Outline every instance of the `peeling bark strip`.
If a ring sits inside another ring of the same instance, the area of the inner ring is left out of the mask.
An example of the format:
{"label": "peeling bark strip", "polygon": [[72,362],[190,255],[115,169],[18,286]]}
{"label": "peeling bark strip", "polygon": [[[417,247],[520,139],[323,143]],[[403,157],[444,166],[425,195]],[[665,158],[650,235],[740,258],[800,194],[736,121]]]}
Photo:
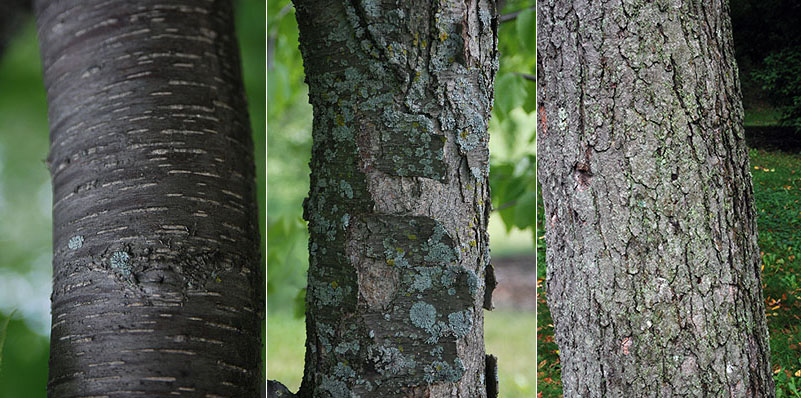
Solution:
{"label": "peeling bark strip", "polygon": [[314,114],[311,189],[303,210],[311,233],[307,299],[306,367],[299,397],[487,397],[482,309],[489,252],[486,228],[489,209],[487,126],[492,100],[492,86],[497,65],[495,8],[491,2],[367,1],[296,1],[301,46]]}
{"label": "peeling bark strip", "polygon": [[37,1],[35,5],[49,107],[52,146],[48,161],[54,186],[54,278],[49,397],[104,396],[165,396],[169,394],[212,397],[257,397],[260,384],[260,315],[262,287],[251,137],[230,2],[189,0],[69,0],[61,1]]}
{"label": "peeling bark strip", "polygon": [[775,393],[769,365],[769,349],[760,281],[760,264],[751,178],[742,125],[743,112],[732,43],[728,5],[726,1],[654,2],[608,2],[547,0],[538,1],[538,44],[539,174],[545,207],[548,271],[546,289],[560,352],[565,397],[773,397]]}

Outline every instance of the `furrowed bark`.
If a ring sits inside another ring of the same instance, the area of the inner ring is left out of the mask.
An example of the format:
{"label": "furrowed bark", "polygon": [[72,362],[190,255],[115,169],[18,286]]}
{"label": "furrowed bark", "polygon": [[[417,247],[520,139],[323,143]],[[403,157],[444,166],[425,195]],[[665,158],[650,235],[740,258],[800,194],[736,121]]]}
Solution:
{"label": "furrowed bark", "polygon": [[760,264],[752,184],[742,124],[743,115],[727,2],[604,2],[551,0],[538,2],[538,116],[539,173],[545,209],[548,272],[546,286],[562,367],[562,378],[565,397],[707,397],[773,397],[775,393],[769,362],[769,348],[760,279]]}
{"label": "furrowed bark", "polygon": [[310,229],[310,267],[308,275],[306,365],[299,397],[383,396],[388,397],[486,397],[483,307],[489,258],[486,226],[489,209],[487,126],[492,100],[492,86],[497,65],[495,8],[491,2],[369,1],[297,1],[296,5],[302,54],[314,112],[311,189],[303,210]]}
{"label": "furrowed bark", "polygon": [[97,397],[158,396],[247,397],[260,395],[261,275],[251,136],[230,1],[166,0],[69,0],[35,2],[35,7],[49,107],[51,146],[48,162],[53,182],[54,262],[50,374],[48,392],[49,397]]}

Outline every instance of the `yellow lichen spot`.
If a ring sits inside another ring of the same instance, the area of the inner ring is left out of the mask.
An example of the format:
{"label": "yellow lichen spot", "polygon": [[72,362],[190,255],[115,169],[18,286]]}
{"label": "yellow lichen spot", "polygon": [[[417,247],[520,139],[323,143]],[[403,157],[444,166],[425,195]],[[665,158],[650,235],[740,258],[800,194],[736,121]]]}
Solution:
{"label": "yellow lichen spot", "polygon": [[412,125],[414,128],[418,128],[419,127],[419,123],[417,122],[413,122]]}
{"label": "yellow lichen spot", "polygon": [[215,280],[218,284],[219,283],[222,281],[220,277],[218,275]]}
{"label": "yellow lichen spot", "polygon": [[397,247],[396,250],[397,252],[401,254],[405,253],[404,249],[400,248],[401,247]]}
{"label": "yellow lichen spot", "polygon": [[404,350],[403,346],[398,346],[398,350],[401,352],[405,351]]}
{"label": "yellow lichen spot", "polygon": [[417,46],[419,41],[419,32],[416,32],[414,37],[413,44],[415,46]]}
{"label": "yellow lichen spot", "polygon": [[471,240],[469,243],[469,244],[471,247],[475,247],[477,246],[477,242],[475,240]]}
{"label": "yellow lichen spot", "polygon": [[417,236],[413,234],[409,234],[408,236],[407,234],[407,238],[410,240],[416,240],[417,238]]}
{"label": "yellow lichen spot", "polygon": [[463,130],[460,134],[460,137],[464,139],[466,138],[469,133],[467,130]]}
{"label": "yellow lichen spot", "polygon": [[437,371],[441,371],[442,370],[442,366],[441,365],[437,365],[436,368]]}
{"label": "yellow lichen spot", "polygon": [[448,36],[446,32],[442,32],[439,36],[440,40],[444,42],[447,38]]}
{"label": "yellow lichen spot", "polygon": [[336,118],[336,122],[338,126],[344,126],[344,119],[342,115],[340,114],[338,114]]}
{"label": "yellow lichen spot", "polygon": [[336,289],[338,287],[338,283],[336,281],[332,281],[330,285],[333,289]]}
{"label": "yellow lichen spot", "polygon": [[387,259],[386,262],[389,266],[394,266],[395,264],[395,263],[394,259]]}
{"label": "yellow lichen spot", "polygon": [[425,40],[423,40],[421,44],[422,44],[422,48],[426,48],[427,46],[427,41]]}

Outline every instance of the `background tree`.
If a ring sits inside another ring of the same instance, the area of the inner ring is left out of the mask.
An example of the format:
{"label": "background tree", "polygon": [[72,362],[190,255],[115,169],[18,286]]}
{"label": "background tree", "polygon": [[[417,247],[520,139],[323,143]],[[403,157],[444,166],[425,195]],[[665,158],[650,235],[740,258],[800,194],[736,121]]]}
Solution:
{"label": "background tree", "polygon": [[548,272],[546,289],[559,351],[565,396],[723,395],[773,397],[774,393],[760,281],[760,256],[756,241],[756,219],[749,166],[742,125],[742,113],[727,2],[694,2],[674,7],[666,3],[637,4],[541,1],[539,6],[538,76],[539,174],[544,202]]}
{"label": "background tree", "polygon": [[801,16],[801,4],[795,1],[783,0],[732,0],[731,5],[731,14],[735,49],[742,86],[744,107],[746,108],[746,124],[764,125],[779,124],[795,127],[788,132],[791,137],[801,126],[801,83],[798,65],[801,58],[801,26],[797,22]]}
{"label": "background tree", "polygon": [[[46,135],[31,134],[31,131],[39,131],[44,133],[45,129],[43,128],[44,114],[32,110],[31,102],[41,106],[41,111],[45,108],[43,91],[36,91],[36,85],[31,83],[38,83],[41,88],[41,76],[35,76],[41,73],[35,62],[37,56],[30,56],[36,53],[35,41],[32,47],[27,47],[28,39],[35,37],[32,30],[26,29],[24,39],[15,41],[9,49],[8,54],[10,58],[4,59],[2,64],[4,93],[13,94],[14,102],[3,100],[0,114],[3,121],[3,136],[14,142],[14,151],[9,151],[10,147],[5,140],[0,145],[4,147],[6,151],[0,150],[7,156],[2,156],[4,171],[0,184],[1,197],[0,202],[4,202],[2,207],[4,224],[10,229],[14,223],[18,226],[16,236],[12,237],[6,234],[9,239],[13,239],[29,237],[27,230],[39,228],[35,235],[44,236],[49,240],[50,234],[42,234],[49,223],[40,223],[39,217],[46,219],[50,217],[39,216],[38,204],[41,203],[49,208],[49,182],[42,186],[37,183],[40,174],[46,174],[42,159],[44,155],[44,145],[36,146],[42,142],[38,138]],[[2,260],[2,280],[0,289],[3,297],[2,302],[3,312],[8,313],[8,307],[19,309],[18,313],[24,316],[27,323],[38,331],[38,320],[27,302],[19,301],[23,294],[26,301],[35,303],[40,301],[36,295],[35,291],[46,290],[40,297],[46,301],[49,294],[49,275],[39,270],[28,271],[28,267],[37,268],[41,263],[49,268],[49,261],[47,253],[49,244],[37,251],[31,249],[39,246],[39,239],[34,237],[32,245],[30,242],[19,245],[17,240],[4,240],[0,243],[4,248],[0,249]],[[9,328],[9,338],[5,345],[4,368],[0,375],[0,396],[44,396],[45,382],[40,375],[47,375],[47,369],[37,368],[42,363],[35,360],[41,357],[42,349],[39,337],[29,332],[25,333],[25,325],[20,321],[14,321]],[[255,12],[258,17],[255,21],[243,23],[240,27],[240,34],[245,33],[244,37],[246,46],[262,42],[251,47],[258,47],[259,54],[245,54],[245,62],[249,67],[250,76],[248,80],[251,86],[251,107],[257,110],[254,121],[257,127],[255,131],[263,149],[263,113],[258,111],[264,109],[263,89],[264,85],[263,75],[264,55],[264,31],[263,10],[261,13]],[[24,206],[26,202],[18,203],[18,195],[27,195],[27,203],[33,204],[33,212],[37,217],[33,220],[27,221],[31,224],[26,226],[26,222],[16,222],[18,217],[23,217],[31,214],[31,210]],[[226,45],[235,58],[219,63],[220,66],[226,63],[238,65],[239,61],[235,54],[237,50],[231,51],[230,45],[236,43],[229,41]],[[36,290],[25,293],[24,287],[33,281],[37,284]],[[178,249],[180,238],[174,237],[170,240],[163,240]],[[217,31],[222,36],[231,37],[230,33],[231,25],[226,30],[221,29]],[[159,11],[151,11],[156,21],[149,21],[158,26]],[[98,59],[94,61],[99,65],[105,65],[112,69],[108,59],[102,62]],[[167,22],[178,13],[162,10],[164,14],[170,14],[166,18]],[[251,377],[257,387],[260,382],[257,373]],[[262,82],[256,90],[252,90],[253,80]],[[179,387],[165,379],[159,382],[164,385],[172,384],[174,389]],[[247,125],[238,127],[239,134],[247,132]],[[90,238],[94,238],[93,234],[86,234],[85,238],[84,249]],[[113,25],[106,26],[104,34],[117,27]],[[25,353],[27,361],[19,361],[21,351]],[[259,262],[257,257],[249,267],[258,267]],[[223,17],[218,20],[218,24],[221,28],[226,21]],[[247,348],[255,353],[259,350],[257,345]],[[199,222],[198,227],[214,231]],[[259,331],[258,324],[252,334],[258,336]],[[46,366],[47,351],[45,348],[44,353],[44,366]],[[255,70],[252,67],[255,61],[261,65]],[[116,194],[122,197],[124,192],[131,192],[131,190],[124,190]],[[251,242],[258,244],[258,239],[255,234]],[[135,252],[130,253],[131,261],[136,259]],[[174,157],[174,153],[165,153],[164,157]],[[249,221],[255,229],[256,218]],[[200,5],[192,3],[193,9],[198,10]],[[199,69],[202,62],[195,61],[195,66]],[[179,159],[174,164],[186,163],[183,159]],[[255,218],[255,213],[251,208],[248,212]],[[262,127],[258,128],[258,120],[262,120]],[[263,161],[263,150],[261,150],[259,158]],[[30,168],[30,171],[20,172],[20,169]],[[187,268],[193,263],[187,262],[183,267]],[[160,312],[168,315],[172,311],[168,310]],[[250,250],[255,250],[258,256],[258,245]],[[35,97],[37,101],[30,101],[28,97]],[[33,160],[34,167],[28,167],[31,160]],[[104,140],[118,142],[109,137]],[[245,158],[240,153],[234,157]],[[236,92],[236,88],[232,88],[229,92]],[[159,381],[150,381],[149,383],[157,384]],[[123,74],[116,77],[122,80]],[[250,4],[250,13],[254,4]],[[111,73],[105,77],[111,79]],[[220,274],[221,280],[226,275]],[[36,275],[40,275],[42,279],[38,279]],[[191,77],[191,72],[185,75]],[[155,105],[157,101],[149,102]],[[256,191],[251,186],[251,192]],[[206,259],[208,265],[212,262]],[[166,260],[162,265],[167,266]],[[151,25],[151,29],[158,28]],[[186,337],[191,340],[192,335]],[[176,110],[171,113],[180,113]],[[230,132],[225,130],[221,132],[226,133]],[[89,35],[96,38],[93,33]],[[225,284],[224,279],[220,284]],[[257,363],[255,358],[252,363]],[[177,377],[179,382],[182,377]],[[223,42],[219,38],[218,43]],[[229,80],[229,84],[235,80]],[[12,94],[6,97],[12,98]],[[85,120],[88,124],[91,120]],[[184,129],[190,129],[187,125]],[[245,198],[246,202],[251,198]],[[144,340],[142,344],[148,344]],[[244,148],[239,151],[245,152]],[[33,189],[34,195],[30,194]],[[133,45],[127,48],[132,49]],[[37,170],[43,173],[36,173]],[[251,173],[249,178],[253,178]],[[40,285],[44,289],[39,289]],[[11,217],[7,218],[8,213]],[[228,19],[230,23],[230,14]],[[145,22],[151,19],[147,18]],[[131,96],[136,97],[133,93]],[[238,66],[234,69],[238,70]],[[169,85],[165,84],[165,88]],[[224,150],[220,147],[220,151]]]}
{"label": "background tree", "polygon": [[492,365],[485,376],[482,305],[488,307],[494,284],[486,228],[489,210],[487,127],[492,101],[492,86],[497,67],[496,34],[497,22],[493,3],[480,1],[445,7],[427,2],[395,4],[297,1],[297,16],[310,100],[315,109],[311,169],[311,189],[303,210],[311,232],[306,321],[307,325],[306,368],[299,396],[344,396],[348,395],[482,397],[498,392]]}

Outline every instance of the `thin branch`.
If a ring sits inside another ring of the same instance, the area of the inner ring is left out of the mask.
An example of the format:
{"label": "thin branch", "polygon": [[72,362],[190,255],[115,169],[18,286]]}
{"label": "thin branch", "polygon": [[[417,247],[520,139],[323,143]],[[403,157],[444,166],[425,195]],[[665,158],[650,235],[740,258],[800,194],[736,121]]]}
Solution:
{"label": "thin branch", "polygon": [[534,10],[535,8],[536,7],[531,7],[522,10],[507,14],[501,15],[498,20],[502,23],[511,21],[515,20],[520,13],[524,11],[530,10]]}
{"label": "thin branch", "polygon": [[522,77],[525,79],[536,83],[536,76],[528,74],[522,73],[514,72],[514,74]]}
{"label": "thin branch", "polygon": [[516,205],[517,201],[517,200],[513,200],[500,205],[498,208],[494,208],[490,211],[494,212],[498,212],[510,207]]}

